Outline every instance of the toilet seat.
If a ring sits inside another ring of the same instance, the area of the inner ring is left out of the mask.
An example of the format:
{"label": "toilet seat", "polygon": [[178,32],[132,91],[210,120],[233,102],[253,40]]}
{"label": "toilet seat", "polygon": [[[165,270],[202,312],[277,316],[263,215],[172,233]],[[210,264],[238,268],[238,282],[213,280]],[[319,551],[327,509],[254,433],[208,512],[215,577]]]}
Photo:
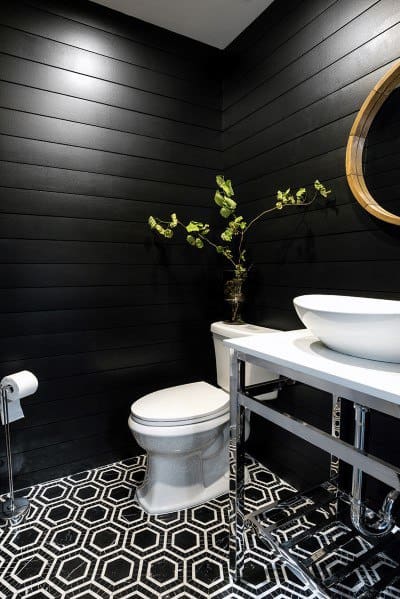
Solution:
{"label": "toilet seat", "polygon": [[168,427],[189,425],[216,419],[226,414],[229,409],[229,394],[226,392],[203,381],[168,388],[157,391],[144,396],[131,405],[131,418],[137,423],[145,426]]}

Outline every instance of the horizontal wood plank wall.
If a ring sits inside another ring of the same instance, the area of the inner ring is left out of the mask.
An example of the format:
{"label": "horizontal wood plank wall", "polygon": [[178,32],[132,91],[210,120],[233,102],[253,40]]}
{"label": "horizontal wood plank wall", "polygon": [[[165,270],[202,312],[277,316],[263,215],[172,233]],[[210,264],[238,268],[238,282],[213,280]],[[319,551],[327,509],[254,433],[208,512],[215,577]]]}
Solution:
{"label": "horizontal wood plank wall", "polygon": [[[204,255],[178,241],[155,243],[146,223],[149,214],[169,215],[176,207],[189,217],[210,219],[209,199],[214,187],[214,175],[222,169],[220,84],[218,72],[219,51],[85,1],[34,0],[10,4],[0,17],[0,288],[1,326],[0,376],[22,369],[31,369],[39,378],[39,392],[24,401],[25,419],[13,424],[13,445],[17,487],[135,454],[136,448],[126,425],[130,405],[136,398],[157,388],[209,377],[211,370],[209,324],[217,312],[210,290],[214,287]],[[0,441],[0,475],[3,490],[5,482],[4,442]]]}
{"label": "horizontal wood plank wall", "polygon": [[[354,200],[345,180],[345,148],[349,131],[358,109],[373,86],[400,55],[400,8],[398,0],[303,0],[289,4],[283,0],[275,0],[271,7],[225,51],[225,78],[223,94],[224,159],[226,172],[234,181],[238,197],[248,215],[253,214],[275,202],[276,189],[310,184],[318,177],[332,188],[334,199],[326,210],[320,202],[305,213],[292,210],[273,214],[254,229],[249,245],[249,252],[255,265],[248,291],[247,319],[251,322],[285,330],[301,327],[292,306],[292,298],[302,293],[335,293],[400,299],[400,284],[397,276],[400,254],[400,229],[380,222],[365,212]],[[327,459],[310,447],[272,427],[269,435],[265,435],[266,424],[254,419],[252,442],[254,449],[282,474],[297,484],[305,484],[327,474]],[[286,408],[329,429],[329,397],[308,393],[302,387],[287,396]],[[396,440],[400,432],[399,423],[392,421],[389,429],[385,419],[374,416],[372,422],[371,449],[376,449],[381,456],[400,464]],[[397,196],[393,184],[393,202]]]}

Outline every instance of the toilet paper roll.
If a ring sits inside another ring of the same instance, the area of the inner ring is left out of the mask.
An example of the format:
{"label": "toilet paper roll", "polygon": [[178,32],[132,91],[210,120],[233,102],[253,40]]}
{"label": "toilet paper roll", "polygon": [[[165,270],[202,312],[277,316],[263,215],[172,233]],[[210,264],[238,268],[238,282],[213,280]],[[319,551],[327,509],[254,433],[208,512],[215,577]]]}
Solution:
{"label": "toilet paper roll", "polygon": [[[23,418],[24,416],[20,402],[21,399],[34,393],[35,393],[38,387],[38,381],[35,375],[29,371],[24,370],[7,376],[2,379],[0,383],[1,387],[7,387],[8,413],[10,422]],[[1,420],[4,425],[4,416],[1,402]]]}

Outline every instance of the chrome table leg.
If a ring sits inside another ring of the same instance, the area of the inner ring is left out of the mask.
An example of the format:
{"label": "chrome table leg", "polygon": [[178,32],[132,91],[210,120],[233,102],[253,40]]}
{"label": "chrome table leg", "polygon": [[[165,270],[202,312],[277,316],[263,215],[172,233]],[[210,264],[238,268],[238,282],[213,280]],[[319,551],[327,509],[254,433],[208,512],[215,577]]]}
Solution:
{"label": "chrome table leg", "polygon": [[[333,437],[340,439],[341,431],[341,398],[333,394],[332,399],[332,416],[331,433]],[[335,455],[331,454],[330,459],[330,479],[337,479],[339,472],[339,467],[340,461]]]}
{"label": "chrome table leg", "polygon": [[245,408],[240,404],[239,393],[244,387],[245,363],[237,357],[236,351],[232,353],[231,360],[230,395],[231,401],[231,418],[230,433],[231,437],[230,476],[230,572],[234,581],[238,581],[242,574],[244,559],[245,540],[244,529],[244,500],[245,450]]}
{"label": "chrome table leg", "polygon": [[[353,466],[351,507],[351,520],[354,527],[357,531],[366,536],[375,538],[384,537],[390,533],[393,529],[395,522],[392,514],[395,503],[400,495],[400,491],[393,489],[386,496],[383,505],[376,518],[372,520],[367,519],[368,513],[362,496],[363,488],[363,470]],[[367,415],[370,408],[354,403],[355,417],[354,446],[364,452],[367,424]]]}

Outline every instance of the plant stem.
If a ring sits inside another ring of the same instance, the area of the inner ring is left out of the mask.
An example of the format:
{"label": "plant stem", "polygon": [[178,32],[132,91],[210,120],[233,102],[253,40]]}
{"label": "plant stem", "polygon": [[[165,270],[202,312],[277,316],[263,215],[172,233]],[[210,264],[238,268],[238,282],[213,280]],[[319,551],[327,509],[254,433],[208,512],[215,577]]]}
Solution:
{"label": "plant stem", "polygon": [[[198,235],[202,240],[206,242],[211,246],[217,251],[217,245],[210,241],[207,237],[202,235],[203,234],[198,233]],[[222,254],[232,265],[236,267],[234,260],[223,254]]]}
{"label": "plant stem", "polygon": [[[243,233],[244,234],[248,231],[251,226],[261,218],[267,214],[274,211],[279,209],[275,206],[272,207],[262,212],[253,219],[247,226]],[[314,195],[311,200],[307,202],[303,202],[300,204],[285,204],[282,208],[293,207],[308,206],[312,204],[315,200],[318,195],[318,192],[315,192]]]}
{"label": "plant stem", "polygon": [[262,212],[251,221],[250,222],[247,226],[243,233],[243,234],[247,232],[251,226],[252,226],[261,218],[267,214],[275,210],[277,210],[276,206],[273,207]]}
{"label": "plant stem", "polygon": [[244,240],[244,236],[245,230],[241,230],[239,246],[238,247],[238,257],[239,265],[242,261],[241,259],[242,249],[242,245]]}
{"label": "plant stem", "polygon": [[[217,245],[212,242],[205,236],[198,232],[197,235],[199,237],[204,241],[207,243],[217,251]],[[224,255],[223,255],[232,265],[236,267],[236,265],[234,261],[228,257]],[[178,220],[178,224],[187,232],[186,227],[183,223]]]}

